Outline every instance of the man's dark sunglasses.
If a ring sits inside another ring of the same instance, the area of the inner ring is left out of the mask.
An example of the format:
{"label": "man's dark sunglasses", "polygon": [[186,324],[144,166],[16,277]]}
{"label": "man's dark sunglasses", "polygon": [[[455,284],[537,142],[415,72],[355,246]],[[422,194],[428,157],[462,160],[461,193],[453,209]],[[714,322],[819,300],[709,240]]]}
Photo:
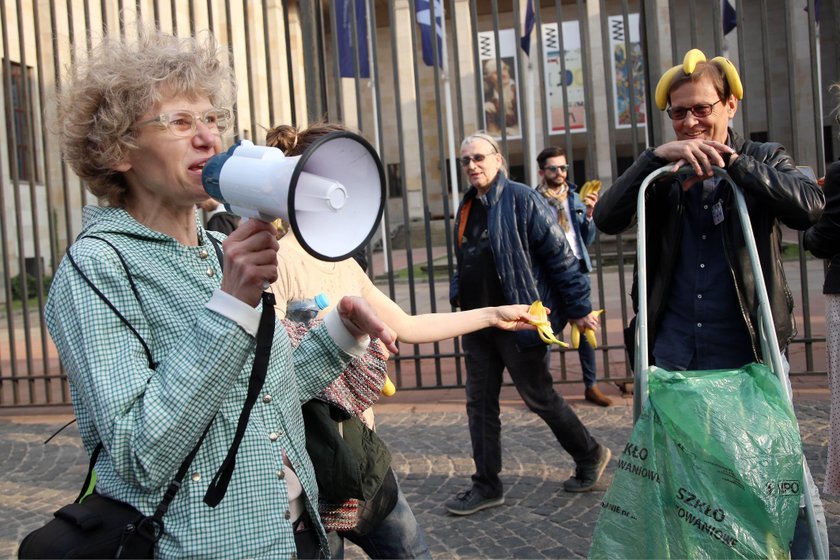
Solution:
{"label": "man's dark sunglasses", "polygon": [[553,172],[551,173],[557,173],[558,171],[565,172],[568,170],[568,164],[562,164],[564,165],[554,166],[546,166],[541,169],[546,170]]}
{"label": "man's dark sunglasses", "polygon": [[482,162],[485,158],[494,154],[476,154],[473,156],[464,156],[458,159],[462,167],[468,167],[471,161],[478,163]]}
{"label": "man's dark sunglasses", "polygon": [[723,100],[719,100],[711,104],[697,104],[689,108],[683,107],[669,107],[666,112],[672,120],[681,120],[685,119],[689,111],[697,118],[703,118],[708,116],[712,113],[712,109],[716,104],[721,102]]}

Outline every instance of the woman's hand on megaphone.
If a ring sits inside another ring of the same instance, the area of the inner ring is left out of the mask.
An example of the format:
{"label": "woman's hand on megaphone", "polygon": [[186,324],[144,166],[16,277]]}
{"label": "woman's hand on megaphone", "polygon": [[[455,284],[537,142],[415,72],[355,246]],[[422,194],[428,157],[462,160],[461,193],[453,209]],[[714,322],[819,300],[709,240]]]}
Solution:
{"label": "woman's hand on megaphone", "polygon": [[365,335],[378,339],[391,353],[398,353],[394,331],[381,320],[371,306],[363,298],[355,296],[345,296],[338,303],[337,310],[343,323],[350,333],[359,338]]}
{"label": "woman's hand on megaphone", "polygon": [[221,290],[254,307],[258,304],[266,283],[270,284],[277,279],[277,253],[279,246],[276,237],[276,229],[269,223],[258,220],[248,220],[241,223],[223,243],[224,253],[224,272]]}

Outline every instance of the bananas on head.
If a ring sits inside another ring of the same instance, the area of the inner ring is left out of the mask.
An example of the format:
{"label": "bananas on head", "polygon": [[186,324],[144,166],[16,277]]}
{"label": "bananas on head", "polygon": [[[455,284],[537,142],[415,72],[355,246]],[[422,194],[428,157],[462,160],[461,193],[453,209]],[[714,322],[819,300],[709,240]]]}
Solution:
{"label": "bananas on head", "polygon": [[579,191],[579,195],[582,201],[590,194],[594,193],[598,193],[601,189],[602,184],[600,180],[589,180],[584,183],[581,187]]}
{"label": "bananas on head", "polygon": [[568,348],[568,344],[556,338],[550,323],[547,318],[547,312],[541,301],[537,299],[529,308],[528,313],[539,319],[530,323],[537,327],[537,332],[542,341],[548,344],[557,344],[564,348]]}
{"label": "bananas on head", "polygon": [[[671,86],[675,79],[683,75],[689,75],[693,73],[698,62],[706,62],[706,58],[703,52],[698,49],[691,49],[686,54],[682,64],[672,67],[663,74],[658,83],[655,92],[655,103],[660,110],[666,110]],[[729,60],[721,56],[717,56],[709,61],[721,69],[733,95],[738,99],[743,99],[743,86],[736,68]]]}

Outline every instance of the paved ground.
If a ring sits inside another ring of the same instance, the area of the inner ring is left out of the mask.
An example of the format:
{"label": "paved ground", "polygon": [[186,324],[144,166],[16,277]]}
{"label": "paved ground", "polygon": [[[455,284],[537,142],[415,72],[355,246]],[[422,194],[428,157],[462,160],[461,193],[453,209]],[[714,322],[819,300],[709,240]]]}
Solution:
{"label": "paved ground", "polygon": [[[445,396],[433,402],[403,402],[378,406],[378,429],[392,451],[400,482],[419,520],[425,527],[434,558],[585,558],[598,513],[602,492],[574,495],[562,492],[562,484],[572,469],[571,459],[558,449],[547,427],[534,415],[527,412],[507,388],[503,408],[504,481],[506,485],[506,505],[462,518],[448,516],[440,504],[458,491],[465,489],[472,469],[463,403]],[[46,446],[42,441],[61,424],[65,416],[39,417],[0,417],[0,557],[15,557],[18,540],[33,528],[46,521],[57,506],[74,499],[88,463],[78,441],[78,433],[72,426]],[[572,394],[569,399],[596,437],[611,448],[614,456],[602,486],[611,482],[616,459],[628,438],[632,415],[629,399],[620,399],[614,408],[595,408]],[[797,405],[805,451],[819,485],[824,476],[829,402],[821,397],[798,400]],[[840,558],[840,498],[825,498],[832,558]],[[348,547],[349,559],[364,557],[356,548]]]}

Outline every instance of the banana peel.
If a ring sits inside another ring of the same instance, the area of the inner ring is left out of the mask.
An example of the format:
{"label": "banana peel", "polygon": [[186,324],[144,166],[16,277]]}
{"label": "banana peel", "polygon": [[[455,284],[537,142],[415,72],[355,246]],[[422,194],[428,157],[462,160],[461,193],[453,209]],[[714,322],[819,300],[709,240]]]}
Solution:
{"label": "banana peel", "polygon": [[530,323],[537,327],[537,332],[541,340],[547,344],[556,344],[564,348],[568,348],[568,344],[556,338],[550,323],[547,318],[547,312],[541,301],[537,299],[529,308],[528,313],[538,318]]}
{"label": "banana peel", "polygon": [[589,194],[597,193],[601,190],[602,184],[600,180],[589,180],[584,183],[580,189],[579,194],[581,200],[585,199]]}
{"label": "banana peel", "polygon": [[[574,349],[578,349],[580,345],[580,341],[581,333],[580,329],[576,324],[572,324],[570,336],[571,346]],[[583,334],[588,343],[594,350],[598,347],[597,338],[594,329],[590,328],[585,328]],[[601,315],[605,310],[601,309],[593,311],[595,316]]]}

